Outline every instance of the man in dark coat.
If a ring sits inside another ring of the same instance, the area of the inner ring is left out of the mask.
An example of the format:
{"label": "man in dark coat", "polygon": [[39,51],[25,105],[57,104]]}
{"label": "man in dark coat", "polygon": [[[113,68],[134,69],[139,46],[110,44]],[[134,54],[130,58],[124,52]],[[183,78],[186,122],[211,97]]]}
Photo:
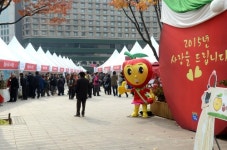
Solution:
{"label": "man in dark coat", "polygon": [[87,97],[88,90],[89,86],[89,82],[88,79],[85,78],[85,74],[84,72],[80,72],[79,75],[80,76],[78,80],[77,81],[76,91],[77,105],[77,112],[75,116],[78,117],[80,117],[80,108],[82,103],[82,110],[81,113],[83,118],[85,114],[85,109]]}
{"label": "man in dark coat", "polygon": [[17,101],[18,93],[19,83],[18,79],[17,79],[15,74],[13,73],[12,72],[11,77],[10,92],[10,100],[7,102],[16,102]]}
{"label": "man in dark coat", "polygon": [[27,100],[27,91],[28,83],[26,78],[25,78],[23,73],[20,73],[20,84],[22,87],[22,100]]}

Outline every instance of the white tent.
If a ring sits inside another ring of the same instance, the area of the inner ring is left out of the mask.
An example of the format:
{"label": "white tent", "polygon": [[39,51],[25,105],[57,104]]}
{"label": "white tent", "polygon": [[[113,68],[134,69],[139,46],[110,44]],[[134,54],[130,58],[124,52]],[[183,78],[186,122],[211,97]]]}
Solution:
{"label": "white tent", "polygon": [[142,48],[138,42],[137,40],[134,45],[130,51],[131,54],[140,53],[141,53],[142,49]]}
{"label": "white tent", "polygon": [[19,65],[19,60],[12,54],[7,45],[0,37],[0,70],[17,70]]}
{"label": "white tent", "polygon": [[97,70],[95,71],[102,72],[107,72],[111,71],[111,64],[113,64],[113,62],[116,62],[116,58],[118,58],[119,54],[119,52],[115,49],[111,56],[107,59],[108,60],[104,62],[101,66],[97,67]]}
{"label": "white tent", "polygon": [[[59,63],[53,56],[48,49],[45,54],[48,59],[53,63],[53,66],[57,66],[58,67],[54,69],[52,66],[52,70],[55,69],[53,70],[57,69],[57,72],[61,72],[58,70],[60,70],[60,66],[61,66]],[[55,72],[55,71],[54,70],[54,72]]]}
{"label": "white tent", "polygon": [[115,60],[112,65],[112,70],[117,71],[123,70],[122,69],[122,65],[125,60],[125,54],[123,53],[128,52],[130,51],[125,47],[127,46],[124,46],[120,53],[119,54],[119,55]]}
{"label": "white tent", "polygon": [[36,71],[37,67],[37,66],[36,62],[29,57],[28,52],[27,54],[25,50],[22,46],[18,41],[16,37],[14,36],[8,45],[9,49],[16,58],[20,61],[19,70],[24,71]]}
{"label": "white tent", "polygon": [[40,46],[37,51],[37,53],[39,56],[40,57],[43,59],[41,60],[46,62],[46,64],[50,65],[50,71],[53,72],[58,72],[58,66],[46,55],[41,46]]}
{"label": "white tent", "polygon": [[[157,61],[154,55],[152,50],[148,44],[143,48],[143,50],[141,52],[148,55],[148,57],[143,57],[148,60],[152,63],[157,62]],[[157,42],[155,40],[153,36],[151,38],[152,44],[156,50],[156,51],[159,57],[159,46]]]}
{"label": "white tent", "polygon": [[62,72],[67,72],[67,66],[65,66],[60,57],[58,57],[56,53],[53,53],[53,57],[55,60],[59,62],[60,67],[59,72],[64,73]]}
{"label": "white tent", "polygon": [[26,53],[28,53],[31,58],[37,63],[37,71],[45,72],[49,72],[50,66],[47,62],[43,61],[41,57],[40,58],[37,52],[34,48],[30,42],[25,49]]}

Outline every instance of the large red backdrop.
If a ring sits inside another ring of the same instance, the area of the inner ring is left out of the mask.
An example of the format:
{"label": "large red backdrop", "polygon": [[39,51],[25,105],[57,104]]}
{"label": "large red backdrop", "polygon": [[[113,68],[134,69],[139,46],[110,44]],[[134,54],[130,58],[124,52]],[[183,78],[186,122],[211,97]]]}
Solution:
{"label": "large red backdrop", "polygon": [[[227,79],[227,34],[226,30],[227,24],[226,17],[227,19],[227,11],[203,23],[193,27],[187,28],[177,28],[164,24],[162,31],[160,42],[160,73],[165,95],[169,106],[177,123],[183,128],[195,131],[197,127],[198,120],[201,112],[201,97],[203,93],[207,88],[208,81],[209,77],[213,70],[216,70],[217,74],[219,80]],[[215,134],[227,134],[227,122],[216,119],[215,122]]]}

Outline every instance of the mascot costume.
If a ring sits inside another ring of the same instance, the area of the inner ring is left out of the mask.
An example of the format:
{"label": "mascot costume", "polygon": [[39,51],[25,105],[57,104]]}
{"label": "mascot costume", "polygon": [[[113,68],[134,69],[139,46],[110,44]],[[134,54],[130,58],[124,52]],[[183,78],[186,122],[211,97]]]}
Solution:
{"label": "mascot costume", "polygon": [[[154,99],[154,96],[149,88],[146,87],[147,83],[151,80],[152,74],[152,67],[151,63],[147,60],[142,58],[138,58],[139,57],[146,57],[146,55],[141,53],[133,54],[133,55],[128,52],[124,52],[126,53],[124,54],[128,56],[132,59],[124,61],[122,66],[123,68],[123,73],[126,81],[128,85],[132,86],[131,93],[133,93],[134,97],[132,104],[134,104],[134,110],[132,114],[130,115],[133,117],[138,117],[139,115],[139,108],[141,104],[142,106],[142,112],[143,112],[142,116],[143,118],[147,118],[148,117],[147,110],[147,106],[148,104],[152,104]],[[136,59],[137,56],[138,59]]]}
{"label": "mascot costume", "polygon": [[[227,41],[226,43],[227,35],[226,29],[227,25],[227,0],[162,0],[162,18],[163,26],[160,39],[159,53],[160,59],[159,63],[160,65],[160,78],[162,79],[163,87],[166,99],[175,120],[181,127],[189,130],[196,131],[198,122],[201,112],[201,96],[207,88],[207,80],[214,69],[218,76],[218,82],[221,80],[227,79]],[[214,128],[215,135],[227,134],[227,121],[216,119],[215,124],[215,130]]]}

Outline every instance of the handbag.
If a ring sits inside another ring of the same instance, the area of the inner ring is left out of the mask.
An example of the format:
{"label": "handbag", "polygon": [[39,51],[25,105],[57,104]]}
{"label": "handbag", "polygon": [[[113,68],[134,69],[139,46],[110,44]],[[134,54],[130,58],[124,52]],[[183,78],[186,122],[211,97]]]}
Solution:
{"label": "handbag", "polygon": [[210,95],[209,101],[208,112],[207,110],[208,115],[219,119],[227,121],[227,88],[221,87],[216,87],[217,80],[217,76],[215,70],[210,77],[208,87],[210,83],[210,79],[213,75],[215,78],[215,85],[214,87],[210,87],[208,88],[208,92]]}

